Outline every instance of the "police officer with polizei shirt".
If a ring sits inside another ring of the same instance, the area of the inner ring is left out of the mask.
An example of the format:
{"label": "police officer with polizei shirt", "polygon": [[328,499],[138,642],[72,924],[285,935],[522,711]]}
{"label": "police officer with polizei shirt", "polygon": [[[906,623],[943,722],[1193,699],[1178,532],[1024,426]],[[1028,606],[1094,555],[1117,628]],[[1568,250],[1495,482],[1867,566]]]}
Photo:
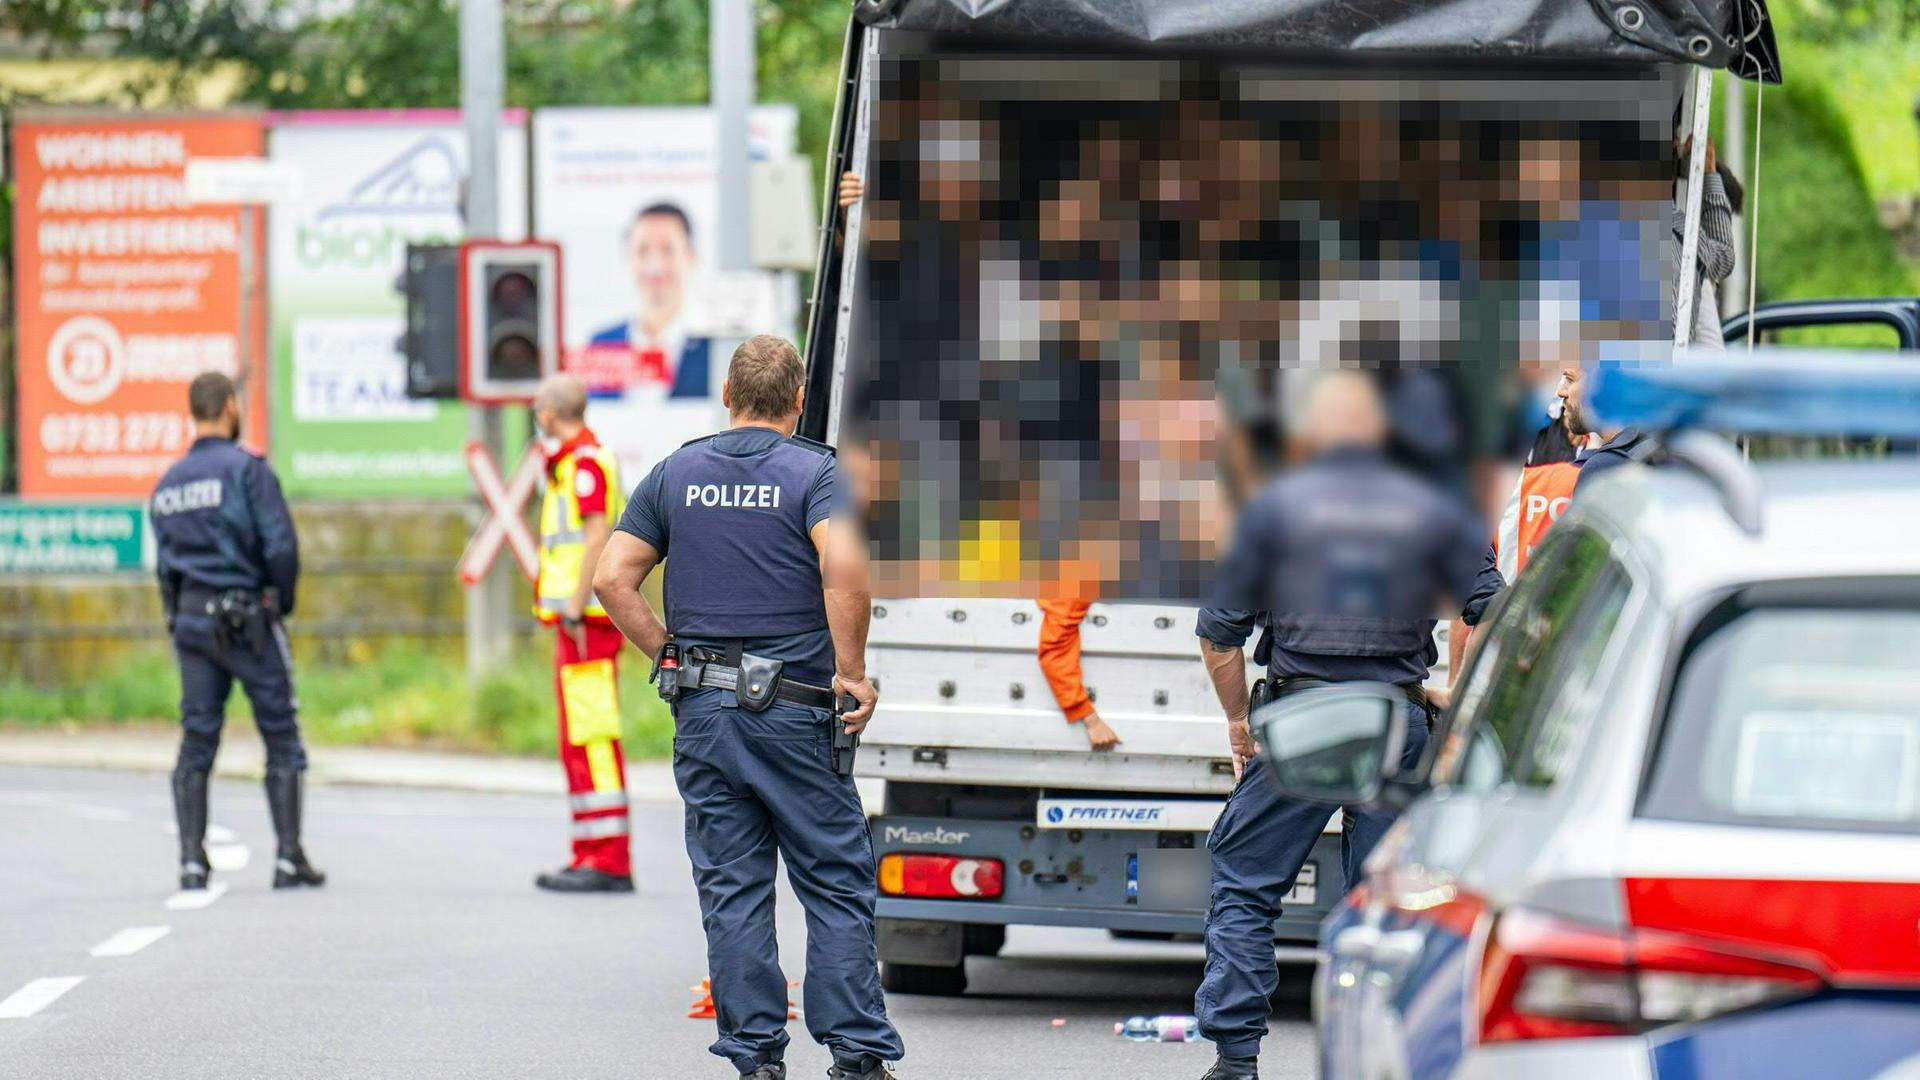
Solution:
{"label": "police officer with polizei shirt", "polygon": [[[874,935],[876,863],[852,770],[852,754],[877,698],[863,665],[870,608],[863,549],[846,526],[830,527],[838,486],[830,448],[791,437],[800,414],[804,368],[792,344],[763,334],[745,341],[732,356],[722,394],[731,418],[728,430],[688,443],[660,462],[636,488],[598,563],[593,588],[620,631],[655,660],[655,680],[675,714],[674,774],[685,805],[686,843],[699,895],[719,1038],[710,1048],[749,1080],[784,1080],[789,994],[776,952],[773,894],[777,853],[807,914],[808,937],[801,1005],[809,1033],[832,1052],[834,1080],[884,1080],[904,1050],[885,1012]],[[663,558],[665,625],[638,590]],[[841,715],[837,694],[853,702]]]}
{"label": "police officer with polizei shirt", "polygon": [[[1405,695],[1403,765],[1418,763],[1428,741],[1431,703],[1422,685],[1437,657],[1433,636],[1436,611],[1458,608],[1471,594],[1488,545],[1486,528],[1461,500],[1391,462],[1385,454],[1387,421],[1374,380],[1355,370],[1321,373],[1305,395],[1297,436],[1306,461],[1274,479],[1240,511],[1229,551],[1217,571],[1215,604],[1201,611],[1197,629],[1206,666],[1227,717],[1237,782],[1208,838],[1211,884],[1205,973],[1195,1000],[1201,1035],[1216,1044],[1219,1057],[1202,1080],[1247,1080],[1258,1077],[1257,1057],[1277,980],[1272,928],[1284,898],[1334,808],[1284,797],[1270,784],[1251,740],[1244,646],[1260,613],[1267,615],[1273,634],[1265,672],[1275,698],[1347,681],[1397,685]],[[1348,886],[1359,879],[1359,868],[1393,821],[1390,810],[1348,806],[1343,813],[1343,870]]]}
{"label": "police officer with polizei shirt", "polygon": [[298,727],[289,649],[282,620],[293,612],[300,563],[294,524],[275,475],[262,459],[237,445],[241,424],[236,387],[227,375],[209,371],[190,383],[189,406],[197,436],[189,451],[162,476],[149,503],[162,603],[181,672],[183,738],[172,782],[181,853],[180,884],[183,889],[205,889],[210,870],[203,842],[208,818],[208,784],[222,732],[226,703],[235,680],[245,689],[266,751],[265,792],[278,839],[273,887],[321,886],[325,876],[309,863],[301,845],[302,779],[307,762]]}

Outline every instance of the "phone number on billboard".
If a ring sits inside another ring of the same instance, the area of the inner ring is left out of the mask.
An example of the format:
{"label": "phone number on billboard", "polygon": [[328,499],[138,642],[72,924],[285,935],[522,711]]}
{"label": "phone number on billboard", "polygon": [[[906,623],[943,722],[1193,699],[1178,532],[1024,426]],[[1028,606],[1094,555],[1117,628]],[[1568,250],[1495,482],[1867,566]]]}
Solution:
{"label": "phone number on billboard", "polygon": [[40,426],[41,445],[46,453],[146,453],[183,450],[191,441],[193,428],[190,418],[184,413],[159,411],[120,413],[51,413],[43,417]]}

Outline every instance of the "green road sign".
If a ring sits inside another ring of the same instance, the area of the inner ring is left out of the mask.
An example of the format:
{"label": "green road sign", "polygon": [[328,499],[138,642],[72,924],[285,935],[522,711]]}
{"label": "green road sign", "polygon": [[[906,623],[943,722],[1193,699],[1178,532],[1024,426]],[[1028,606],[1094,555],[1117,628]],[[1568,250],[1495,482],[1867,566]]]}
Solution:
{"label": "green road sign", "polygon": [[0,574],[63,574],[135,571],[151,565],[144,506],[137,504],[63,504],[0,502]]}

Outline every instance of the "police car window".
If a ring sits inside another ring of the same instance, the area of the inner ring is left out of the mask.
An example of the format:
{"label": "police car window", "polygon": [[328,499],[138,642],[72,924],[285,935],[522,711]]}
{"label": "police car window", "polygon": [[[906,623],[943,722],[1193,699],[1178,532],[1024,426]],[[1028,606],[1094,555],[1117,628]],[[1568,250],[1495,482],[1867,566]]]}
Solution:
{"label": "police car window", "polygon": [[1532,557],[1509,602],[1504,606],[1457,696],[1459,729],[1465,739],[1452,783],[1468,790],[1482,790],[1521,778],[1520,763],[1549,691],[1561,683],[1559,671],[1578,650],[1577,613],[1599,585],[1621,573],[1611,562],[1606,541],[1594,533],[1576,528],[1555,530]]}
{"label": "police car window", "polygon": [[1600,715],[1607,688],[1601,674],[1631,592],[1631,580],[1623,568],[1610,560],[1600,565],[1578,606],[1563,638],[1565,645],[1533,710],[1536,715],[1531,745],[1517,778],[1523,785],[1549,786],[1558,780],[1582,734]]}
{"label": "police car window", "polygon": [[1679,673],[1642,811],[1652,817],[1730,824],[1920,834],[1920,651],[1920,610],[1792,608],[1759,608],[1740,615],[1692,648]]}

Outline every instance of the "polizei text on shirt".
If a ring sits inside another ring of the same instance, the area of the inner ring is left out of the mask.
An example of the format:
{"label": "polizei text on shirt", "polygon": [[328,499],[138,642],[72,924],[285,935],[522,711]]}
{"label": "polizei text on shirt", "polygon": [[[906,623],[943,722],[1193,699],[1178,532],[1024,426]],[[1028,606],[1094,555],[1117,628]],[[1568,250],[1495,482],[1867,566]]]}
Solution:
{"label": "polizei text on shirt", "polygon": [[685,506],[699,505],[709,507],[774,509],[781,506],[782,485],[758,484],[707,485],[687,484]]}

